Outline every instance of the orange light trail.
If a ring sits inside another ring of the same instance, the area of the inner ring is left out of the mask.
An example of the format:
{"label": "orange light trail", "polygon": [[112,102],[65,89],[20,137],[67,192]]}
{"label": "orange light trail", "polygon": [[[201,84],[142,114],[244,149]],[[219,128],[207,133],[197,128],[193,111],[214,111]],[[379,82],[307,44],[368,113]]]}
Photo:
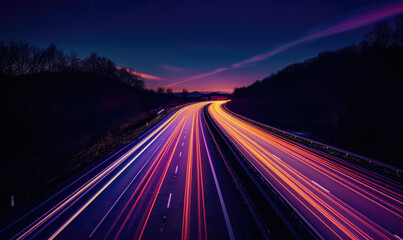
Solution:
{"label": "orange light trail", "polygon": [[[129,222],[134,218],[140,219],[134,230],[133,240],[142,238],[149,219],[171,163],[177,148],[187,121],[191,121],[191,127],[189,141],[189,149],[186,164],[185,192],[184,196],[182,226],[182,233],[183,239],[189,239],[190,228],[191,203],[193,171],[194,166],[197,170],[196,175],[198,207],[198,233],[199,239],[206,238],[207,234],[206,223],[204,195],[203,179],[202,175],[200,141],[196,138],[200,137],[198,119],[200,116],[200,112],[207,103],[202,103],[194,104],[187,107],[181,112],[182,116],[173,131],[169,136],[168,139],[159,152],[154,161],[116,218],[106,234],[105,239],[113,238],[116,239],[121,238],[124,230],[128,230]],[[150,198],[144,201],[144,198],[148,192],[152,193]]]}
{"label": "orange light trail", "polygon": [[[190,131],[189,147],[187,159],[186,178],[185,183],[184,206],[183,210],[182,231],[181,239],[189,239],[190,227],[191,204],[193,169],[194,164],[193,161],[195,161],[196,169],[197,201],[198,213],[197,211],[198,229],[198,239],[207,239],[206,219],[204,195],[203,178],[201,151],[200,129],[199,120],[202,108],[208,103],[201,103],[197,104],[200,108],[193,115],[192,120],[191,118],[192,126]],[[194,148],[196,153],[194,157],[194,155]]]}
{"label": "orange light trail", "polygon": [[190,221],[191,199],[191,194],[192,180],[192,176],[193,148],[193,143],[194,121],[192,118],[192,126],[190,132],[189,147],[187,159],[186,176],[185,184],[184,203],[183,211],[182,226],[182,234],[181,239],[189,239],[189,225]]}
{"label": "orange light trail", "polygon": [[[217,124],[249,161],[260,173],[306,221],[323,237],[340,239],[349,238],[356,239],[391,238],[397,233],[389,231],[387,225],[370,215],[366,211],[358,210],[357,205],[351,198],[357,196],[377,211],[382,211],[403,226],[403,191],[401,186],[341,161],[310,149],[269,132],[240,119],[223,108],[225,101],[215,102],[209,106],[209,113]],[[385,181],[398,191],[394,191],[385,186]],[[320,185],[319,182],[325,182],[327,189]]]}
{"label": "orange light trail", "polygon": [[[160,135],[179,114],[185,110],[181,109],[170,118],[163,124],[145,138],[138,144],[131,149],[121,157],[114,162],[108,167],[103,171],[85,184],[79,189],[46,213],[35,222],[30,225],[23,230],[21,235],[16,239],[24,239],[41,226],[47,222],[50,218],[54,216],[64,208],[68,207],[70,203],[89,190],[126,160],[129,156],[142,147],[152,138]],[[137,157],[135,157],[120,171],[85,204],[64,224],[50,237],[51,239],[55,237],[72,221],[100,194],[109,186],[111,182],[117,178]],[[149,146],[150,144],[146,145]]]}
{"label": "orange light trail", "polygon": [[[135,235],[139,240],[143,233],[150,214],[154,205],[163,181],[165,178],[167,170],[171,162],[173,154],[173,150],[169,157],[168,162],[163,166],[161,165],[162,161],[166,156],[172,147],[175,141],[175,149],[179,140],[179,135],[183,130],[185,121],[193,108],[195,107],[191,106],[185,108],[184,107],[185,115],[178,124],[179,127],[175,128],[173,133],[170,136],[168,140],[161,150],[150,168],[147,172],[138,186],[131,196],[108,232],[105,238],[108,238],[112,231],[115,227],[125,211],[136,195],[137,197],[130,209],[129,212],[118,230],[117,234],[115,235],[114,239],[117,239],[123,230],[136,207],[147,188],[148,189],[151,188],[150,183],[153,179],[158,179],[157,190],[153,196],[146,209],[143,216],[141,222],[144,223],[139,225]],[[163,174],[159,175],[155,174],[159,167],[164,167]]]}

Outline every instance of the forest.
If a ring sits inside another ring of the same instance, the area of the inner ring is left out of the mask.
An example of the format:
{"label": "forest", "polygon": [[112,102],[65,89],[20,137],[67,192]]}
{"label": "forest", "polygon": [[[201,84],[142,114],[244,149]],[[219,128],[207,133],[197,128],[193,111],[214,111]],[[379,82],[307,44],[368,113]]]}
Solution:
{"label": "forest", "polygon": [[0,216],[6,212],[3,207],[8,206],[10,196],[15,195],[16,203],[20,205],[50,187],[50,183],[57,184],[55,180],[73,173],[100,157],[97,151],[93,160],[86,157],[77,158],[76,154],[84,152],[102,142],[110,141],[110,132],[120,129],[130,123],[132,130],[154,117],[157,110],[186,103],[187,99],[174,96],[171,89],[154,91],[145,88],[144,80],[131,69],[117,66],[110,60],[93,53],[86,58],[80,59],[77,53],[66,54],[53,44],[43,49],[30,45],[24,41],[0,41],[1,124],[2,128],[3,148],[0,170],[0,186],[2,190]]}
{"label": "forest", "polygon": [[392,21],[379,22],[365,35],[365,39],[357,44],[352,44],[338,50],[321,52],[315,57],[302,62],[290,65],[279,71],[247,87],[234,89],[233,100],[227,105],[233,111],[269,125],[291,131],[341,148],[352,152],[397,166],[403,167],[403,163],[400,158],[401,137],[403,133],[402,128],[402,111],[403,73],[403,18],[401,14]]}

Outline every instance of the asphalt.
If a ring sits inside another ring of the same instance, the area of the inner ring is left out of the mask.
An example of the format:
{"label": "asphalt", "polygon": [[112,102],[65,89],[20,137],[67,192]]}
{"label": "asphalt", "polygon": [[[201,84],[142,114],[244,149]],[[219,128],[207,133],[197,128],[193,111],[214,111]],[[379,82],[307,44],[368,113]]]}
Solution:
{"label": "asphalt", "polygon": [[248,160],[298,214],[319,236],[325,239],[400,239],[403,235],[403,188],[400,184],[378,176],[370,172],[356,167],[341,160],[314,150],[306,148],[302,145],[273,134],[242,120],[227,112],[222,107],[223,102],[215,102],[209,108],[209,112],[216,123]]}
{"label": "asphalt", "polygon": [[141,239],[258,239],[263,237],[250,212],[216,149],[203,115],[203,108],[207,107],[211,118],[246,158],[299,216],[317,235],[325,239],[398,239],[403,236],[403,187],[399,184],[340,160],[271,133],[244,121],[222,109],[223,102],[201,102],[186,106],[172,113],[138,138],[112,155],[93,164],[67,181],[1,221],[0,226],[0,239]]}
{"label": "asphalt", "polygon": [[92,165],[65,183],[38,199],[10,217],[2,220],[0,239],[55,239],[172,239],[210,239],[261,238],[257,224],[250,218],[242,199],[231,181],[226,176],[227,172],[214,148],[203,117],[203,107],[208,106],[208,101],[187,106],[171,114],[140,137],[108,158]]}

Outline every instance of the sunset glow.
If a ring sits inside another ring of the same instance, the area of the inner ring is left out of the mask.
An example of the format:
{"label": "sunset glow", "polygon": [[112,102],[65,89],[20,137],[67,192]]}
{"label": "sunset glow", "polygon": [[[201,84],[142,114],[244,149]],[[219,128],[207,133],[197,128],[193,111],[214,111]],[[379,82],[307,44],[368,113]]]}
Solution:
{"label": "sunset glow", "polygon": [[185,83],[189,81],[200,79],[233,69],[241,68],[257,62],[263,61],[273,56],[305,42],[310,41],[343,32],[362,27],[369,24],[376,22],[403,12],[403,2],[396,2],[398,3],[387,4],[380,7],[362,12],[336,23],[326,27],[322,30],[313,33],[294,41],[280,46],[266,53],[254,56],[248,59],[235,63],[228,67],[222,67],[209,72],[203,73],[188,77],[183,80],[176,82],[166,85],[169,87]]}

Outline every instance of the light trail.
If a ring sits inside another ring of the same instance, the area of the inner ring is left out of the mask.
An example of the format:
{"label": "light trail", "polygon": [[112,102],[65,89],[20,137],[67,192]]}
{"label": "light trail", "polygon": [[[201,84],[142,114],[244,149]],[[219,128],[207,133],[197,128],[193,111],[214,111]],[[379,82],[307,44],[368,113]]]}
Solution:
{"label": "light trail", "polygon": [[[158,133],[158,134],[144,149],[133,158],[130,162],[126,164],[124,168],[122,169],[109,181],[88,201],[71,217],[53,234],[51,235],[49,239],[54,239],[68,224],[72,221],[96,198],[113,182],[116,178],[134,162],[147,148],[149,146],[155,141],[155,139],[163,133],[163,131],[162,131]],[[167,126],[165,126],[164,130],[165,130]],[[176,114],[172,117],[177,116]],[[128,155],[129,154],[125,154],[124,156]],[[181,112],[180,110],[179,113]]]}
{"label": "light trail", "polygon": [[194,126],[194,119],[191,119],[192,123],[189,144],[188,154],[187,158],[186,177],[185,183],[184,204],[183,210],[182,225],[182,233],[181,238],[182,240],[187,239],[189,239],[189,232],[191,204],[191,195],[192,179],[192,175],[193,153],[193,138],[194,130],[193,132]]}
{"label": "light trail", "polygon": [[[215,170],[212,163],[218,159],[213,159],[206,141],[211,134],[205,135],[203,129],[206,123],[203,113],[204,109],[211,102],[201,102],[188,105],[171,114],[143,135],[136,144],[132,143],[101,165],[95,165],[96,169],[80,178],[81,180],[56,199],[41,206],[42,210],[36,213],[32,219],[22,219],[28,224],[8,234],[18,239],[44,238],[48,239],[81,237],[99,239],[131,239],[152,238],[157,234],[166,238],[162,231],[154,230],[167,228],[171,235],[165,236],[169,238],[196,239],[206,239],[211,236],[228,237],[235,240],[235,235],[230,220],[233,211],[239,210],[225,207],[225,202],[231,202],[231,206],[242,206],[241,199],[226,200],[219,185],[223,169]],[[232,185],[223,185],[226,193],[235,194]],[[253,222],[237,219],[235,223],[247,226]],[[168,226],[177,226],[169,230]]]}
{"label": "light trail", "polygon": [[157,150],[158,150],[162,143],[161,143],[142,167],[130,182],[124,190],[119,196],[118,198],[111,207],[94,229],[89,236],[90,239],[92,236],[103,222],[105,219],[116,205],[121,198],[126,192],[128,189],[137,178],[139,175],[143,170],[154,155]]}
{"label": "light trail", "polygon": [[220,186],[218,182],[217,178],[212,161],[210,155],[205,136],[204,131],[202,126],[201,128],[203,139],[204,145],[207,151],[206,151],[210,166],[210,167],[212,171],[213,179],[215,183],[216,189],[219,196],[220,203],[223,213],[226,223],[227,229],[229,234],[230,240],[235,240],[235,237],[227,210],[223,197]]}
{"label": "light trail", "polygon": [[200,131],[201,125],[199,125],[200,116],[200,112],[199,110],[196,114],[195,119],[195,144],[196,149],[197,177],[197,184],[198,206],[198,228],[199,238],[197,239],[203,239],[201,238],[207,239],[206,219],[205,206],[205,202],[203,182],[202,158],[201,153],[201,142]]}
{"label": "light trail", "polygon": [[[172,131],[162,145],[155,150],[157,153],[148,167],[148,159],[137,174],[109,209],[107,213],[97,225],[89,236],[94,237],[95,230],[101,227],[105,222],[111,210],[116,207],[129,187],[141,172],[147,166],[145,172],[133,191],[124,202],[117,215],[106,232],[105,238],[109,238],[118,239],[125,238],[129,235],[135,239],[142,239],[149,220],[170,167],[175,156],[182,157],[182,151],[177,155],[178,144],[180,145],[181,136],[186,137],[187,131],[185,131],[186,124],[190,123],[190,129],[188,150],[186,160],[186,164],[185,193],[183,201],[182,232],[183,239],[188,239],[192,236],[196,236],[200,239],[207,239],[207,230],[205,206],[204,185],[201,148],[200,120],[203,107],[208,103],[205,102],[191,105],[182,109],[175,114],[176,118],[171,120],[164,128],[173,127]],[[119,177],[155,140],[159,138],[164,131],[160,131],[156,136],[129,161],[116,173],[89,199],[52,234],[48,239],[54,239],[63,231]],[[169,209],[172,203],[172,192],[170,192],[165,207]],[[195,231],[189,228],[192,220],[198,225]],[[192,200],[197,204],[197,208],[193,213],[192,207]],[[175,174],[178,174],[178,165],[175,165]],[[191,185],[195,185],[194,191]],[[175,125],[172,125],[175,120]]]}
{"label": "light trail", "polygon": [[238,118],[224,110],[222,106],[225,102],[215,102],[209,106],[209,113],[215,122],[260,173],[307,222],[324,238],[335,238],[339,239],[352,238],[370,239],[375,238],[387,239],[394,238],[394,235],[403,236],[403,190],[402,186],[346,163],[295,143],[257,127]]}
{"label": "light trail", "polygon": [[[139,149],[145,144],[152,138],[158,136],[165,130],[168,126],[184,109],[181,109],[158,128],[150,134],[138,144],[136,145],[121,157],[119,158],[99,174],[85,184],[78,190],[72,194],[64,200],[58,205],[53,208],[43,215],[38,220],[27,227],[15,236],[18,240],[26,238],[28,236],[63,209],[69,206],[69,204],[79,197],[82,194],[94,186],[115,169],[122,163],[132,154]],[[144,151],[150,144],[149,144],[142,150]],[[135,158],[129,163],[131,164],[135,159]]]}
{"label": "light trail", "polygon": [[[143,194],[150,185],[151,180],[157,179],[157,183],[156,190],[153,195],[151,200],[149,201],[146,209],[141,220],[142,224],[140,224],[136,232],[136,236],[140,239],[151,211],[154,204],[160,188],[164,179],[170,163],[174,154],[173,150],[165,167],[161,163],[165,156],[169,151],[169,149],[173,146],[174,142],[176,147],[179,140],[178,136],[183,128],[183,126],[180,128],[175,128],[173,134],[171,134],[167,142],[146,174],[143,178],[141,182],[133,193],[129,200],[114,222],[112,226],[108,232],[106,238],[110,235],[112,231],[122,216],[124,212],[128,207],[136,195],[137,197],[130,209],[114,238],[117,239],[122,232],[127,223],[132,215]],[[155,174],[158,168],[164,167],[162,175],[157,175]],[[180,120],[179,126],[183,124],[185,117]],[[190,113],[186,112],[186,116]]]}

